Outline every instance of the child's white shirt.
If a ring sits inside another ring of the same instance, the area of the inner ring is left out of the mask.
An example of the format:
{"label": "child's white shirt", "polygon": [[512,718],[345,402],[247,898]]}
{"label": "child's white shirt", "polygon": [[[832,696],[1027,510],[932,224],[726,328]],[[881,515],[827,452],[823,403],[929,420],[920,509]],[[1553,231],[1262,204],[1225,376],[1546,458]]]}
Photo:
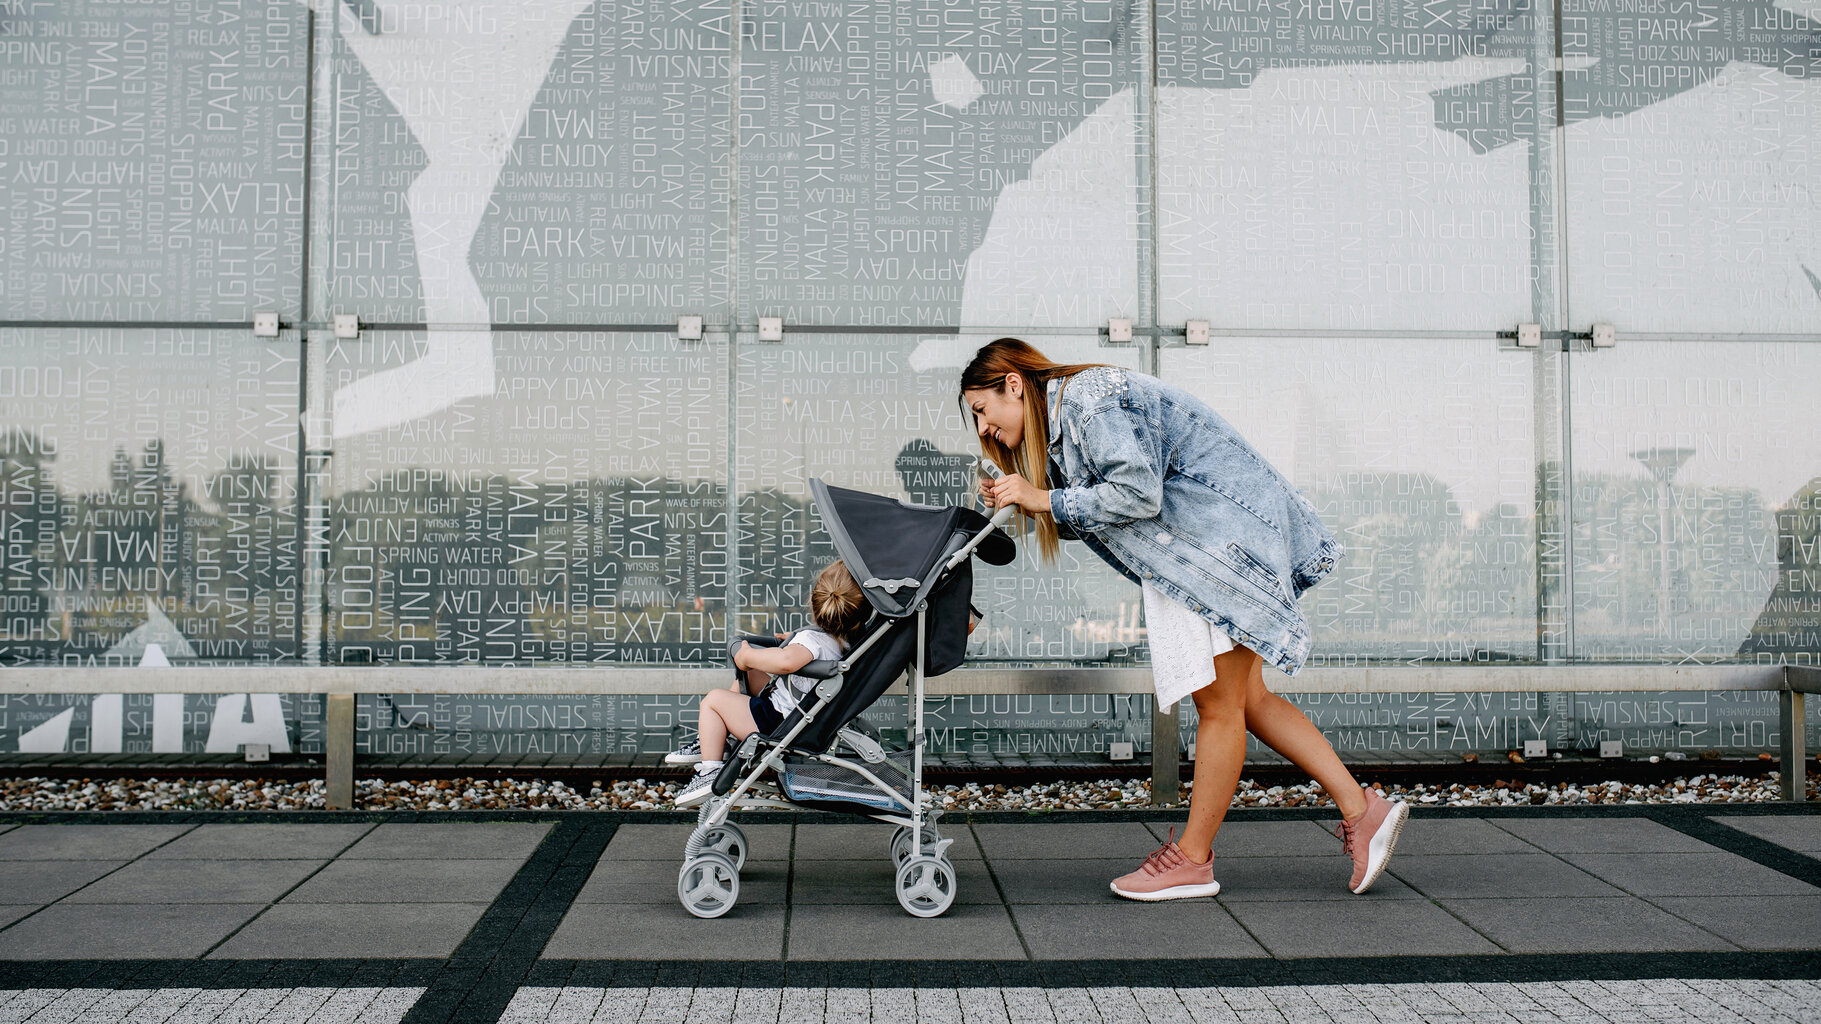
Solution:
{"label": "child's white shirt", "polygon": [[[786,646],[802,646],[812,654],[811,660],[838,660],[842,654],[841,644],[831,635],[816,628],[809,628],[798,632]],[[787,715],[796,709],[801,694],[806,693],[815,685],[816,680],[793,674],[780,680],[781,684],[773,687],[770,696],[773,706],[783,715]]]}

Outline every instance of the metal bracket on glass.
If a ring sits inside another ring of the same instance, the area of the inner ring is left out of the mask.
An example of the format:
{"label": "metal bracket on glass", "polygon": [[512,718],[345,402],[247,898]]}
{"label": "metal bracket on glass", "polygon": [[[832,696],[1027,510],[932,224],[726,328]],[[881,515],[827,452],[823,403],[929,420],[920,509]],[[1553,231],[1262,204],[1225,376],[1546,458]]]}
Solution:
{"label": "metal bracket on glass", "polygon": [[277,312],[255,312],[253,319],[253,333],[255,337],[271,338],[279,335],[279,320]]}
{"label": "metal bracket on glass", "polygon": [[761,316],[758,320],[758,339],[763,342],[781,342],[783,338],[783,327],[782,318],[777,316]]}
{"label": "metal bracket on glass", "polygon": [[1207,346],[1210,342],[1210,324],[1208,320],[1197,319],[1186,321],[1184,332],[1184,341],[1187,346]]}
{"label": "metal bracket on glass", "polygon": [[1613,347],[1616,343],[1616,332],[1611,324],[1595,324],[1590,331],[1544,331],[1539,324],[1519,324],[1516,330],[1498,332],[1499,348],[1506,350],[1557,352],[1581,352]]}
{"label": "metal bracket on glass", "polygon": [[680,315],[677,319],[677,335],[679,340],[698,341],[703,338],[703,317],[699,315]]}
{"label": "metal bracket on glass", "polygon": [[1117,317],[1109,319],[1106,330],[1107,341],[1112,344],[1130,344],[1133,340],[1133,326],[1130,318]]}
{"label": "metal bracket on glass", "polygon": [[333,314],[333,327],[334,335],[337,339],[346,340],[358,339],[360,332],[360,322],[357,314]]}

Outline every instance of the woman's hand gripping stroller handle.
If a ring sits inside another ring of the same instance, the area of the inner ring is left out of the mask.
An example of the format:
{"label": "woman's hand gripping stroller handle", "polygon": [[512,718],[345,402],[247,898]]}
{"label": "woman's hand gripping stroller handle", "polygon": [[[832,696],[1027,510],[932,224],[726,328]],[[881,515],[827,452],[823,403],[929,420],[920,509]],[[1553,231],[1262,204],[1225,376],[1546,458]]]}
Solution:
{"label": "woman's hand gripping stroller handle", "polygon": [[945,567],[945,571],[953,569],[967,559],[979,545],[997,529],[1001,529],[1017,510],[1017,506],[1007,504],[998,509],[987,526],[976,534],[950,558]]}

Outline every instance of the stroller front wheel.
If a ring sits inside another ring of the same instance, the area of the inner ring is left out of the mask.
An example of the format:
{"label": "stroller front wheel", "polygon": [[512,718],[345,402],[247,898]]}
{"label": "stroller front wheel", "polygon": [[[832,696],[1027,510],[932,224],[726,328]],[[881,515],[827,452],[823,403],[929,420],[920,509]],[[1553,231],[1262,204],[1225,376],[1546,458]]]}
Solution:
{"label": "stroller front wheel", "polygon": [[933,825],[926,824],[923,828],[923,842],[920,847],[913,840],[913,830],[908,826],[899,826],[893,834],[890,843],[890,849],[894,866],[901,866],[911,857],[916,854],[929,852],[940,838]]}
{"label": "stroller front wheel", "polygon": [[683,906],[695,917],[707,919],[717,918],[730,911],[737,901],[739,888],[739,871],[732,859],[719,852],[705,852],[685,861],[678,875],[677,891]]}
{"label": "stroller front wheel", "polygon": [[927,918],[939,916],[948,910],[956,897],[957,879],[954,867],[946,858],[918,854],[909,858],[899,868],[896,880],[897,897],[902,907],[913,916]]}

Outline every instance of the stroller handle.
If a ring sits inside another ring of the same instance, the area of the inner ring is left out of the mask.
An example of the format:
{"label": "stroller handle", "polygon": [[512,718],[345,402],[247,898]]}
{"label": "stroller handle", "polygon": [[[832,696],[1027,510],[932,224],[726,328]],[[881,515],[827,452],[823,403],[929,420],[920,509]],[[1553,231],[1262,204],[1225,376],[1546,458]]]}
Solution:
{"label": "stroller handle", "polygon": [[999,508],[987,526],[976,534],[952,556],[945,566],[945,570],[952,569],[968,558],[972,553],[994,530],[1002,528],[1017,510],[1017,506],[1008,504]]}

